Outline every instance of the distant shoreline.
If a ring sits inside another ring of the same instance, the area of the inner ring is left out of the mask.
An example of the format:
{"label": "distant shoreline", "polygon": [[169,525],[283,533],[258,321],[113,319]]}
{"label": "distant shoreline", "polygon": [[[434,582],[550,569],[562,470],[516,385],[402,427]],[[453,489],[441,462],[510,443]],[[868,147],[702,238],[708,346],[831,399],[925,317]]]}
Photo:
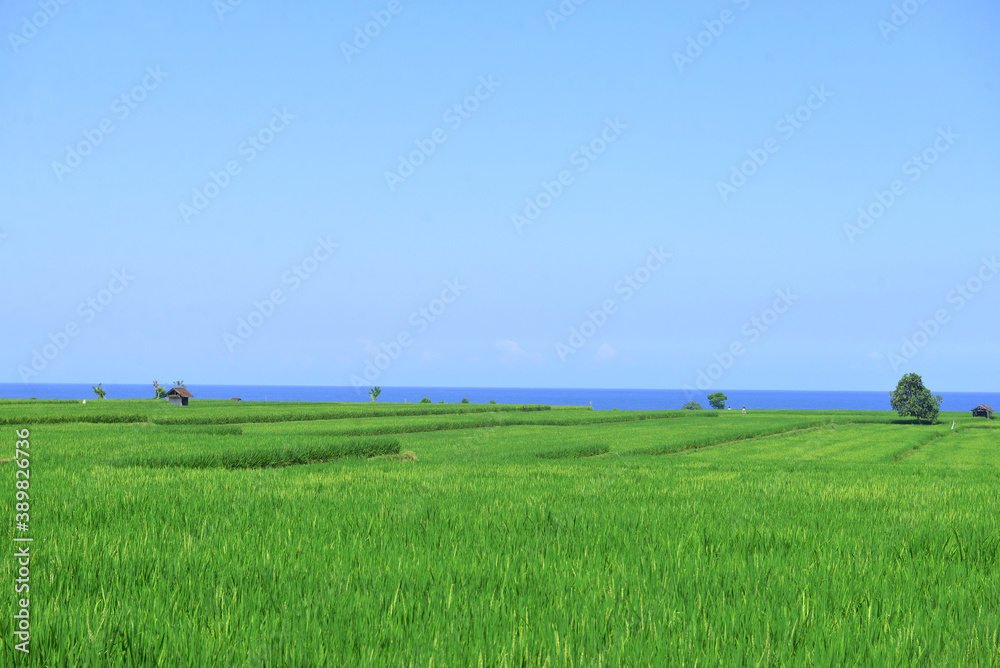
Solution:
{"label": "distant shoreline", "polygon": [[[459,403],[465,397],[472,403],[483,404],[493,401],[502,404],[542,404],[554,406],[592,406],[596,410],[677,410],[690,401],[696,401],[708,410],[707,394],[717,388],[694,393],[681,389],[652,390],[648,389],[504,388],[440,387],[395,387],[383,385],[379,403],[416,403],[426,396],[433,402]],[[773,409],[800,410],[890,410],[888,395],[892,387],[880,392],[864,391],[722,390],[728,397],[727,407],[740,411],[745,404],[748,410]],[[194,396],[192,400],[240,398],[245,401],[324,402],[370,402],[366,389],[342,386],[202,385],[195,383],[185,383]],[[34,384],[0,383],[0,399],[22,399],[97,400],[90,384]],[[932,387],[932,391],[944,396],[943,411],[964,412],[982,403],[1000,408],[1000,392],[944,392]],[[152,382],[145,384],[103,384],[108,399],[153,399]],[[170,383],[160,383],[165,387],[171,387]]]}

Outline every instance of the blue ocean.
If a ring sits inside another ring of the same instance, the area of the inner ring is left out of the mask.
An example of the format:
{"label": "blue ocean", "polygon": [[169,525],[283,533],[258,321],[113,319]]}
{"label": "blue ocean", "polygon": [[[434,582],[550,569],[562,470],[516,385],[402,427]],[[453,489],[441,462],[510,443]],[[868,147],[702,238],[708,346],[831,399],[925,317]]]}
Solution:
{"label": "blue ocean", "polygon": [[[378,401],[386,403],[419,402],[424,396],[435,402],[456,403],[467,397],[471,403],[531,404],[591,406],[596,410],[663,410],[678,409],[692,399],[708,409],[707,393],[692,394],[685,390],[651,389],[487,388],[438,387],[383,387]],[[890,410],[889,392],[850,391],[722,390],[728,397],[727,405],[733,408],[816,410]],[[346,386],[201,385],[190,383],[187,387],[197,399],[227,399],[238,397],[246,401],[365,402],[370,400],[365,390]],[[0,383],[0,399],[61,399],[72,400],[95,399],[95,394],[89,384],[38,384]],[[967,411],[981,404],[1000,408],[1000,392],[941,392],[944,411]],[[103,386],[109,399],[153,398],[152,384],[108,384]]]}

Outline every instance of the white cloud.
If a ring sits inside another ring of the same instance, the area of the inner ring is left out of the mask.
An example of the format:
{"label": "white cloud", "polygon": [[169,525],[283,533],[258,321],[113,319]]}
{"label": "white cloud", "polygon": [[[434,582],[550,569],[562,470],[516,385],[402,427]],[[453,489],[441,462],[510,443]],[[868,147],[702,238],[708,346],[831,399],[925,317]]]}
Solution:
{"label": "white cloud", "polygon": [[526,356],[526,352],[523,350],[518,342],[511,340],[496,340],[496,347],[502,354],[500,358],[500,363],[507,363],[519,360]]}
{"label": "white cloud", "polygon": [[518,342],[511,340],[502,340],[498,339],[496,342],[496,349],[502,353],[500,360],[501,363],[508,363],[525,360],[528,360],[535,363],[541,363],[543,360],[541,355],[536,352],[528,352],[523,349]]}
{"label": "white cloud", "polygon": [[378,354],[380,351],[378,345],[373,341],[369,339],[359,339],[362,344],[365,354],[371,356]]}
{"label": "white cloud", "polygon": [[518,342],[511,340],[497,340],[496,345],[497,349],[509,356],[516,357],[525,355],[525,351],[520,346]]}
{"label": "white cloud", "polygon": [[617,351],[611,346],[607,343],[604,343],[598,350],[595,356],[596,359],[601,360],[609,360],[615,358],[617,355]]}

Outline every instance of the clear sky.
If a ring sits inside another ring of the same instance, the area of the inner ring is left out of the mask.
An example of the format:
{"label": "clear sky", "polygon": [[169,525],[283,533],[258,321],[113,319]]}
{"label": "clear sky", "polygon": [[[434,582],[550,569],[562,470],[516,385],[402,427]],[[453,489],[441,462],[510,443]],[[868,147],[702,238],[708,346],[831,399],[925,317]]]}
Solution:
{"label": "clear sky", "polygon": [[211,0],[141,3],[9,0],[0,9],[0,123],[1,382],[278,384],[459,386],[889,390],[905,372],[916,371],[934,391],[996,391],[1000,367],[998,245],[1000,7],[986,0],[815,3],[745,0],[696,3],[592,0],[479,2],[408,0],[340,3]]}

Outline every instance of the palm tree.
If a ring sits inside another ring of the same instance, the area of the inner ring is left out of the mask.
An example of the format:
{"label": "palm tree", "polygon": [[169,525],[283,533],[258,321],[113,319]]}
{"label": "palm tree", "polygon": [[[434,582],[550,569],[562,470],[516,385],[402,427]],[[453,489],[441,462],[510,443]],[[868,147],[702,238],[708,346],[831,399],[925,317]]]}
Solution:
{"label": "palm tree", "polygon": [[92,386],[93,390],[99,399],[103,399],[106,395],[106,391],[101,386],[101,382],[96,386]]}
{"label": "palm tree", "polygon": [[185,381],[175,381],[174,384],[175,386],[180,387],[185,387],[184,382]]}
{"label": "palm tree", "polygon": [[381,391],[380,387],[377,386],[372,388],[369,392],[369,394],[372,398],[373,402],[377,401],[379,395]]}

